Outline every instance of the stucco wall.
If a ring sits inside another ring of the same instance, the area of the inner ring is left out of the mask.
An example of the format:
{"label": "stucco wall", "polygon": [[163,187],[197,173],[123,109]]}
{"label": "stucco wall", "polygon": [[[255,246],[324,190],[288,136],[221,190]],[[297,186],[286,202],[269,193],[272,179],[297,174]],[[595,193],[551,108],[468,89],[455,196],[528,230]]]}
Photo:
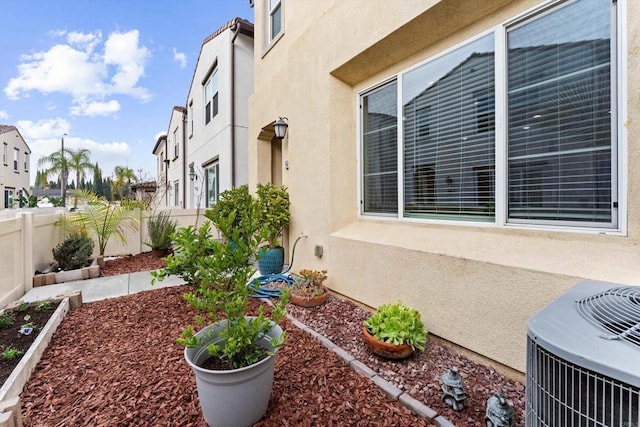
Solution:
{"label": "stucco wall", "polygon": [[[427,326],[439,336],[524,372],[526,320],[581,278],[631,284],[640,282],[640,206],[638,180],[640,153],[633,142],[640,138],[640,127],[632,118],[640,116],[640,85],[632,78],[640,60],[640,24],[629,17],[640,15],[640,2],[618,1],[619,7],[626,8],[628,54],[626,69],[630,77],[624,97],[627,118],[621,139],[623,176],[627,176],[622,230],[613,233],[554,231],[543,228],[417,221],[396,219],[384,220],[358,217],[358,93],[426,59],[490,29],[541,3],[527,0],[396,2],[356,0],[347,2],[284,2],[284,35],[274,45],[256,52],[255,93],[250,99],[249,148],[249,185],[269,180],[269,127],[278,116],[289,117],[288,137],[283,141],[283,159],[290,161],[288,170],[283,169],[283,182],[289,186],[293,219],[290,229],[291,244],[300,232],[310,235],[298,245],[294,268],[328,268],[330,288],[370,306],[401,299],[419,309]],[[255,2],[256,46],[264,46],[262,24],[264,2]],[[313,247],[317,244],[324,246],[324,258],[313,257]]]}

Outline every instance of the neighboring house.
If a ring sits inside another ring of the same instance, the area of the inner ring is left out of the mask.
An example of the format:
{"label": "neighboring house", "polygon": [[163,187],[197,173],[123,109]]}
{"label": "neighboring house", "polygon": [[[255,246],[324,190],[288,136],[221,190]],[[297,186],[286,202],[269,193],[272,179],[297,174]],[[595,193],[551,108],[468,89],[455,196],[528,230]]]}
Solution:
{"label": "neighboring house", "polygon": [[167,171],[170,161],[167,156],[168,150],[167,135],[160,135],[157,140],[152,153],[157,157],[157,175],[158,191],[156,195],[158,206],[170,206],[168,196],[170,184]]}
{"label": "neighboring house", "polygon": [[156,195],[158,191],[158,183],[154,181],[147,181],[134,184],[132,184],[131,189],[134,194],[135,199],[149,204],[150,206],[155,208],[156,199]]}
{"label": "neighboring house", "polygon": [[[398,2],[344,1],[303,2],[255,0],[255,90],[249,101],[249,186],[268,181],[289,186],[292,219],[288,246],[301,234],[309,235],[297,247],[294,268],[328,269],[331,289],[372,307],[399,300],[419,309],[429,332],[523,373],[525,368],[527,319],[583,278],[627,284],[640,283],[640,188],[633,185],[640,175],[640,148],[631,142],[640,140],[640,89],[630,70],[640,59],[640,21],[640,2],[588,0],[562,1],[522,0]],[[274,137],[273,124],[278,117],[288,117],[288,135],[281,141]]]}
{"label": "neighboring house", "polygon": [[166,184],[169,190],[166,205],[191,208],[212,206],[218,199],[220,192],[248,183],[247,165],[248,161],[247,132],[248,124],[247,100],[253,90],[253,23],[239,18],[234,18],[204,39],[194,72],[185,107],[174,107],[165,140],[156,144],[153,153],[159,157],[158,168],[159,179]]}
{"label": "neighboring house", "polygon": [[0,145],[2,160],[0,163],[0,192],[3,197],[0,203],[0,209],[12,208],[16,208],[20,207],[19,199],[23,189],[30,189],[30,160],[31,150],[16,127],[9,125],[0,125]]}

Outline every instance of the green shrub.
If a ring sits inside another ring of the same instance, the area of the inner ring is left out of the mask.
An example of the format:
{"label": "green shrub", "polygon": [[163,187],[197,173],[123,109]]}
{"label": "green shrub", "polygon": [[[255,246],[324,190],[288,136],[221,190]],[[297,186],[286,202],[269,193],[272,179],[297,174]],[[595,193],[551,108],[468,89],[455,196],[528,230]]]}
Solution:
{"label": "green shrub", "polygon": [[2,351],[1,355],[4,360],[13,360],[21,356],[24,352],[11,346],[9,346]]}
{"label": "green shrub", "polygon": [[371,335],[380,340],[397,345],[407,344],[414,350],[424,350],[424,345],[427,340],[427,334],[420,317],[420,313],[415,309],[405,306],[399,303],[381,305],[375,313],[368,319],[364,323]]}
{"label": "green shrub", "polygon": [[59,244],[52,250],[54,259],[58,262],[59,267],[63,270],[71,270],[81,268],[89,265],[89,261],[93,251],[94,245],[93,240],[86,235],[82,234],[73,234]]}
{"label": "green shrub", "polygon": [[10,326],[14,324],[14,318],[11,312],[6,312],[1,315],[0,316],[0,329],[6,329],[10,327]]}
{"label": "green shrub", "polygon": [[152,248],[152,250],[165,250],[170,248],[172,243],[172,238],[175,233],[177,225],[177,221],[171,219],[169,211],[163,211],[151,216],[148,221],[148,233],[149,241],[144,243]]}

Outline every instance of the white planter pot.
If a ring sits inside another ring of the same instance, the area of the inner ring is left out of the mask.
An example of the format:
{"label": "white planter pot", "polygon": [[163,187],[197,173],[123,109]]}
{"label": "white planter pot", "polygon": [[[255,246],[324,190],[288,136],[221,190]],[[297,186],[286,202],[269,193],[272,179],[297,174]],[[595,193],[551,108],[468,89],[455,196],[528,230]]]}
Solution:
{"label": "white planter pot", "polygon": [[[226,319],[218,323],[207,326],[195,335],[200,338],[211,334],[210,338],[204,342],[202,348],[185,348],[185,359],[195,373],[199,399],[205,420],[209,426],[240,427],[249,426],[260,420],[267,410],[272,387],[275,363],[275,354],[247,367],[231,370],[210,370],[199,367],[209,356],[205,346],[211,343],[220,341],[218,334],[226,326]],[[282,334],[282,330],[276,323],[263,342],[266,348],[270,348],[268,340],[273,337],[278,337]]]}

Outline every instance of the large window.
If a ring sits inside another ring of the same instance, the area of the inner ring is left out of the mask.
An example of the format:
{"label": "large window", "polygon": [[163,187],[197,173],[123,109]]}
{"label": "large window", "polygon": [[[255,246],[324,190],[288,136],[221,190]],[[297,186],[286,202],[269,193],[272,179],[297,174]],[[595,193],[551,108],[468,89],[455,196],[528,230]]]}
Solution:
{"label": "large window", "polygon": [[208,124],[218,113],[218,88],[219,84],[218,69],[214,69],[204,85],[205,113],[205,124]]}
{"label": "large window", "polygon": [[276,38],[280,34],[282,30],[282,0],[268,0],[269,10],[269,42]]}
{"label": "large window", "polygon": [[11,188],[5,188],[4,195],[4,207],[7,208],[13,208],[14,206],[14,193],[15,189]]}
{"label": "large window", "polygon": [[404,215],[408,217],[432,217],[456,218],[463,217],[494,218],[493,186],[495,157],[493,119],[495,86],[494,77],[494,36],[488,35],[450,53],[408,72],[403,77],[404,153]]}
{"label": "large window", "polygon": [[206,207],[210,207],[214,205],[218,200],[219,193],[218,180],[219,170],[217,162],[204,167],[205,175],[205,185],[206,203]]}
{"label": "large window", "polygon": [[14,148],[13,157],[13,169],[15,173],[19,172],[19,166],[18,168],[19,162],[19,149],[15,148]]}
{"label": "large window", "polygon": [[[392,82],[368,91],[361,96],[362,214],[473,221],[607,228],[617,228],[617,168],[616,111],[615,28],[611,24],[615,3],[598,0],[577,0],[556,3],[553,8],[544,9],[502,28],[503,34],[490,34],[477,38],[401,74]],[[504,112],[504,120],[496,121],[497,111]],[[497,56],[507,60],[495,62]]]}
{"label": "large window", "polygon": [[508,110],[508,217],[513,220],[556,221],[595,223],[612,223],[612,179],[611,72],[612,64],[610,2],[595,0],[583,0],[569,4],[553,12],[522,23],[507,32]]}

